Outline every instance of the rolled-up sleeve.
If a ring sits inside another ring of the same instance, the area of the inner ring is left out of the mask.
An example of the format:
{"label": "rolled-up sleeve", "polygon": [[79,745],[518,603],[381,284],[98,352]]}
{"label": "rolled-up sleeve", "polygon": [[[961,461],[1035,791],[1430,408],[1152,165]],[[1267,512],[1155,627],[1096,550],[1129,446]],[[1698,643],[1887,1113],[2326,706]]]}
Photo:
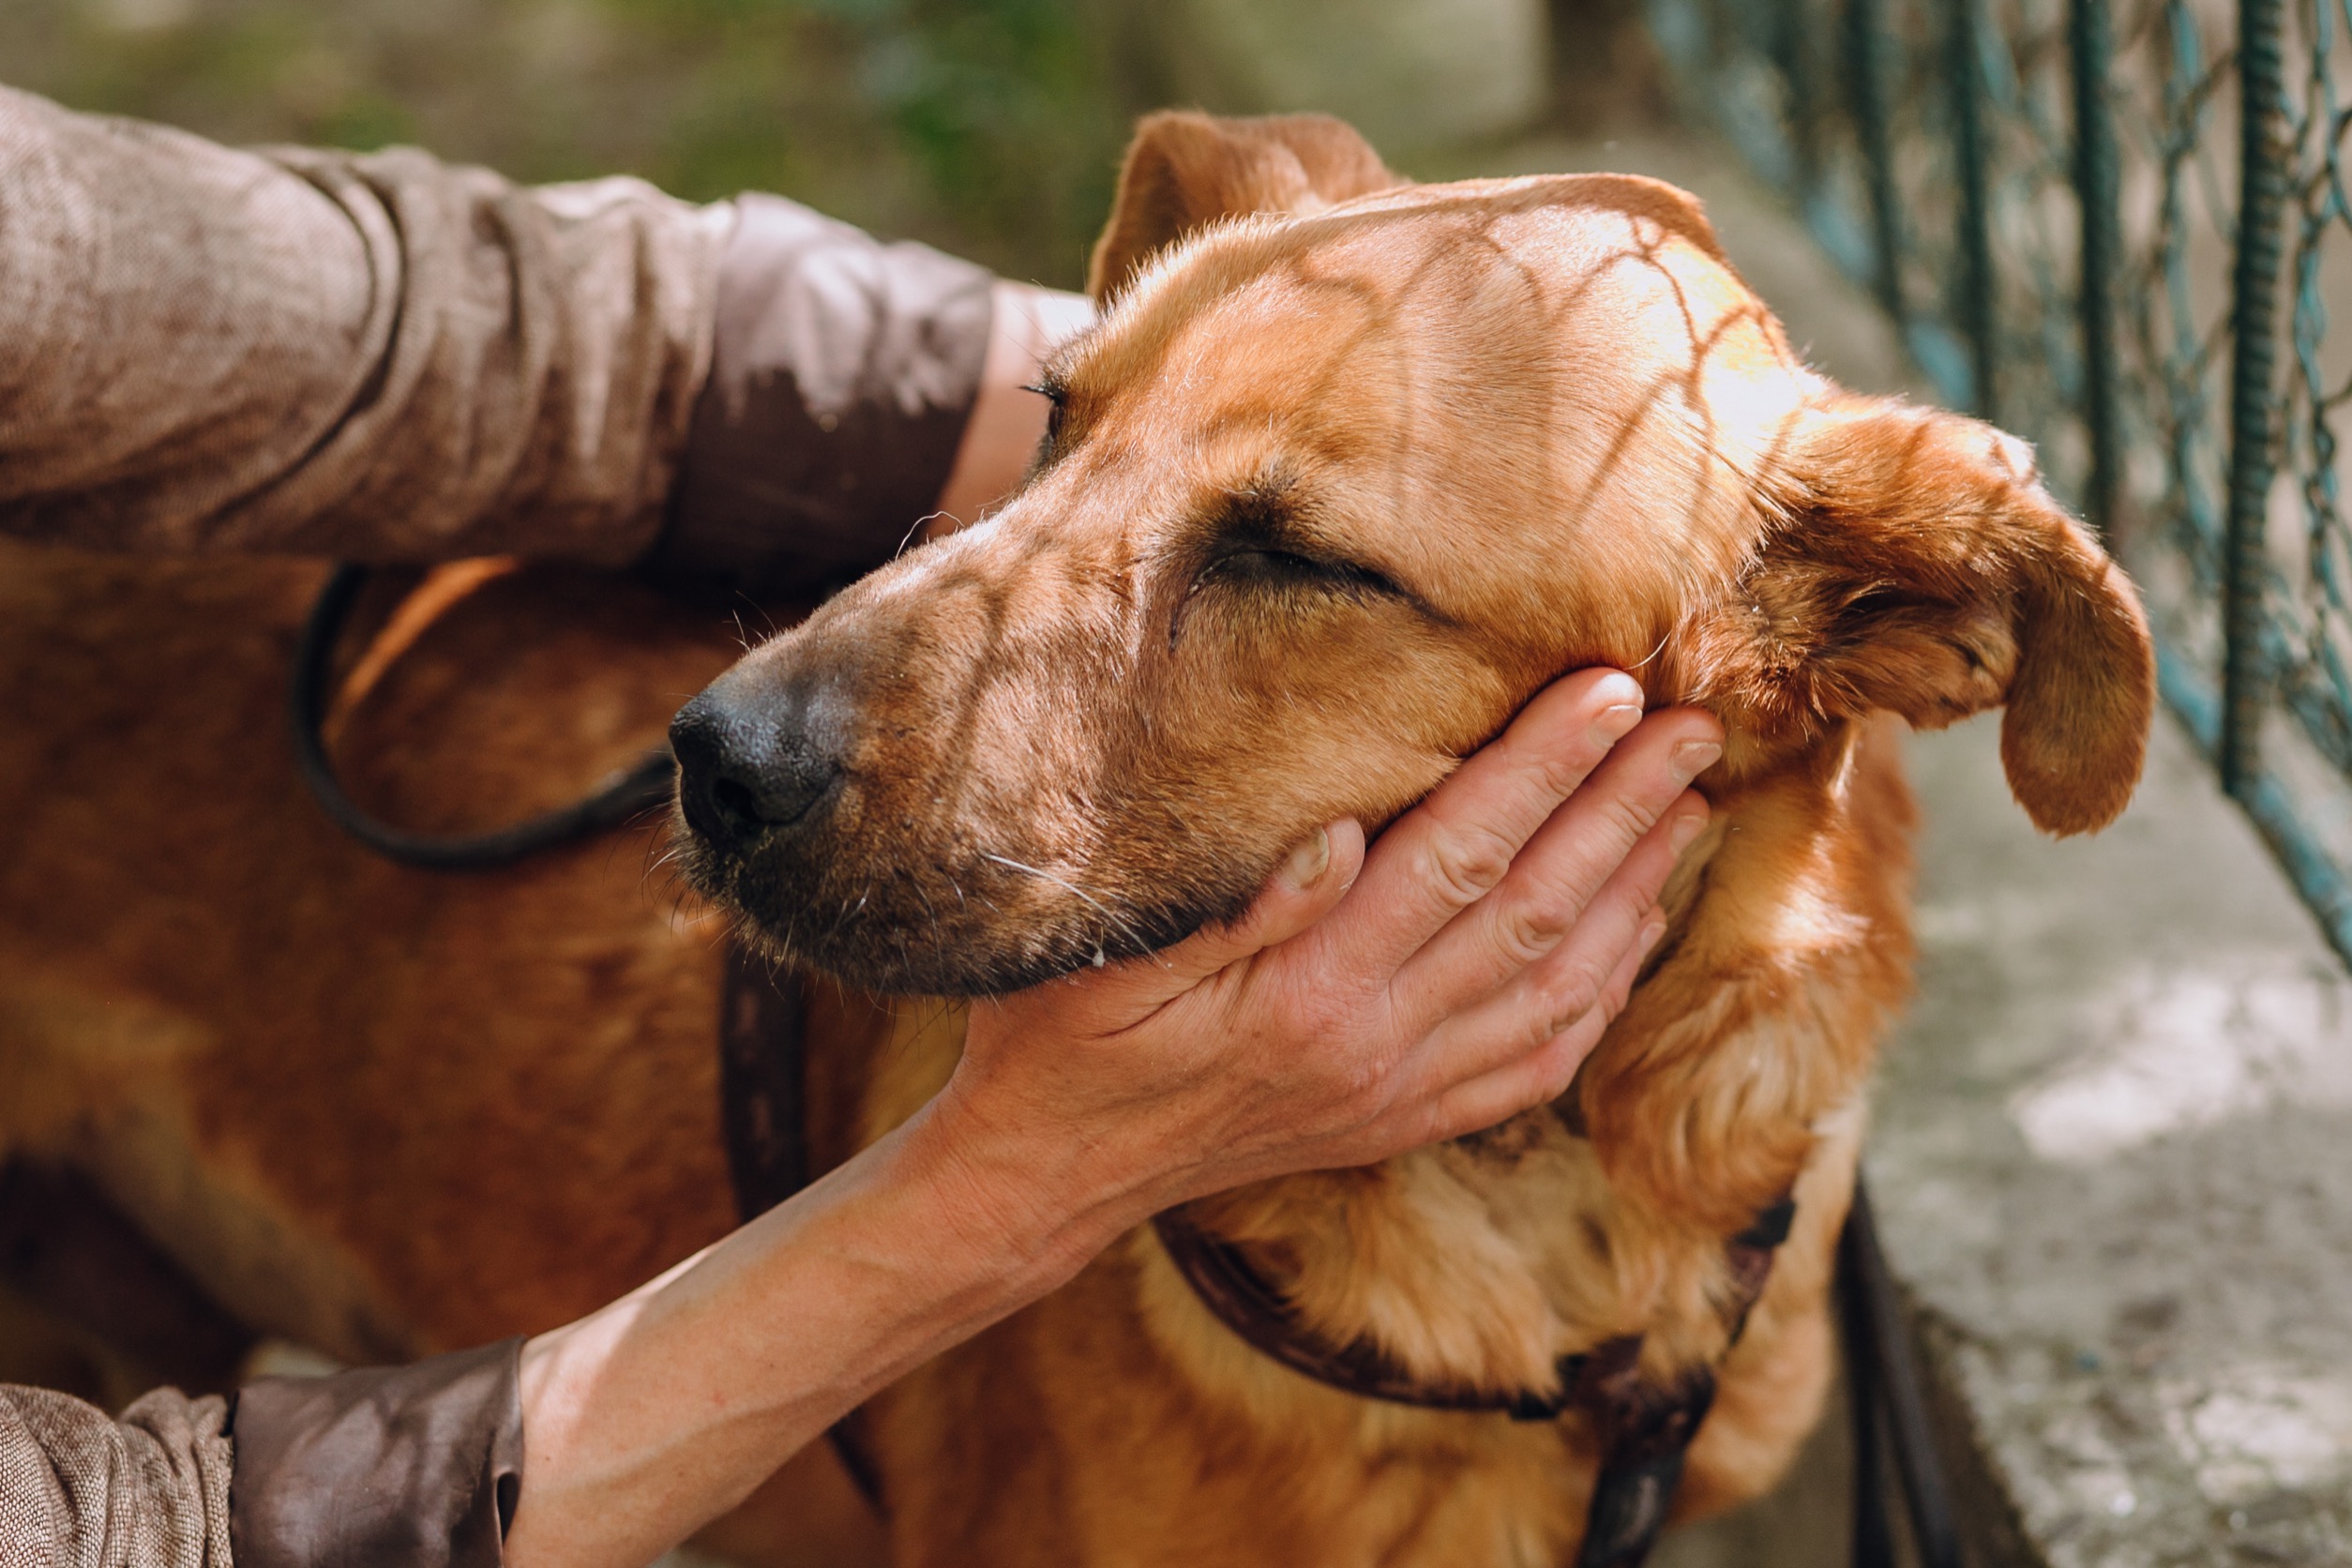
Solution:
{"label": "rolled-up sleeve", "polygon": [[763,586],[824,584],[885,560],[944,487],[979,383],[991,321],[990,276],[920,245],[889,245],[775,197],[696,206],[627,178],[530,188],[406,148],[359,155],[297,149],[234,150],[159,126],[83,114],[0,87],[0,532],[87,547],[159,551],[275,550],[390,564],[508,552],[619,566],[657,551],[666,566]]}
{"label": "rolled-up sleeve", "polygon": [[224,1401],[218,1397],[188,1399],[169,1389],[146,1395],[114,1418],[77,1399],[47,1390],[0,1385],[0,1568],[232,1568],[229,1497],[232,1457]]}
{"label": "rolled-up sleeve", "polygon": [[233,1402],[161,1390],[140,1398],[117,1418],[56,1391],[0,1385],[0,1568],[497,1568],[521,1485],[522,1432],[518,1339],[399,1367],[360,1369],[317,1379],[264,1379],[240,1390]]}
{"label": "rolled-up sleeve", "polygon": [[522,1421],[519,1383],[520,1338],[402,1366],[357,1369],[321,1379],[264,1379],[239,1390],[231,1425],[236,1451],[230,1503],[235,1568],[497,1568],[522,1482]]}

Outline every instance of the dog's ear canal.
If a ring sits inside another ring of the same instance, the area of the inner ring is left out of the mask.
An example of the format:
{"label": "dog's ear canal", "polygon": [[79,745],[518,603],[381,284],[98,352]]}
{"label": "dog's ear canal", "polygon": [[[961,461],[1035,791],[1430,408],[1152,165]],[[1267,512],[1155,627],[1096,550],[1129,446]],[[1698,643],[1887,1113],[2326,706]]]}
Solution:
{"label": "dog's ear canal", "polygon": [[1791,447],[1776,497],[1784,515],[1749,573],[1738,612],[1759,654],[1751,688],[1774,704],[1849,716],[1887,708],[1927,729],[2005,701],[2000,751],[2012,792],[2040,828],[2061,836],[2103,827],[2127,806],[2141,773],[2154,701],[2154,654],[2134,589],[2095,541],[2042,488],[2029,447],[1979,421],[1888,400],[1855,399],[1813,413]]}
{"label": "dog's ear canal", "polygon": [[1111,218],[1093,254],[1086,290],[1098,307],[1121,289],[1154,253],[1219,218],[1259,212],[1303,213],[1403,183],[1352,128],[1331,116],[1310,113],[1248,118],[1223,118],[1186,111],[1156,113],[1142,119],[1124,158]]}

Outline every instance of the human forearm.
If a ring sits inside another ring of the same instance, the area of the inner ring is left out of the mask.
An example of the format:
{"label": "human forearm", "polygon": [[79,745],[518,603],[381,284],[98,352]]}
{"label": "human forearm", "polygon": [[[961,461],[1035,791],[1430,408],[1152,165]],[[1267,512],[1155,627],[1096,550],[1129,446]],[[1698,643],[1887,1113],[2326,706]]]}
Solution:
{"label": "human forearm", "polygon": [[888,244],[771,195],[697,207],[628,179],[532,188],[403,148],[374,154],[224,147],[166,128],[83,114],[0,87],[0,533],[84,547],[155,552],[278,551],[389,563],[516,553],[620,566],[647,557],[663,572],[770,595],[820,593],[886,561],[943,498],[968,519],[1019,479],[1045,405],[1018,388],[1082,299],[1014,284],[917,244]]}
{"label": "human forearm", "polygon": [[139,550],[271,550],[391,561],[521,551],[619,565],[652,542],[707,364],[717,265],[731,214],[676,202],[633,180],[534,190],[400,148],[378,155],[230,149],[164,128],[72,113],[34,97],[0,89],[0,174],[9,190],[0,238],[0,531],[72,544]]}
{"label": "human forearm", "polygon": [[[1085,1154],[1063,1144],[1060,1169],[1053,1150],[942,1117],[935,1106],[742,1232],[596,1315],[528,1344],[522,1365],[526,1485],[505,1545],[515,1568],[634,1568],[737,1502],[790,1455],[903,1372],[1056,1288],[1139,1215],[1094,1198],[1122,1184],[1080,1165]],[[1091,1195],[1075,1213],[1063,1194]]]}
{"label": "human forearm", "polygon": [[[1665,715],[1611,754],[1638,716],[1638,688],[1622,674],[1564,681],[1367,853],[1360,826],[1341,822],[1309,838],[1233,927],[1211,927],[1161,954],[971,1003],[962,1059],[946,1089],[902,1128],[807,1192],[632,1298],[530,1346],[524,1363],[526,1485],[507,1549],[524,1568],[614,1568],[653,1556],[731,1503],[833,1421],[914,1365],[1055,1288],[1108,1243],[1158,1210],[1242,1183],[1306,1168],[1358,1165],[1489,1124],[1560,1091],[1624,999],[1640,956],[1663,927],[1654,904],[1673,859],[1706,816],[1684,786],[1718,754],[1718,730],[1698,714]],[[1507,867],[1479,850],[1498,840],[1528,846]]]}

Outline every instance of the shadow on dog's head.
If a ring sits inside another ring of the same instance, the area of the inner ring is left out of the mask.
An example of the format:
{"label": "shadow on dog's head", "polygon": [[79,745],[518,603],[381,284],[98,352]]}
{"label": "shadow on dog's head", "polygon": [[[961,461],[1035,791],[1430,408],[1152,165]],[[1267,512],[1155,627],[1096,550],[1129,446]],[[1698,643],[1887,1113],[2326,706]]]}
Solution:
{"label": "shadow on dog's head", "polygon": [[2013,792],[2040,826],[2068,834],[2110,821],[2136,783],[2151,706],[2150,657],[2141,613],[2123,576],[2042,490],[2027,447],[1976,421],[1846,393],[1806,369],[1726,260],[1693,198],[1640,177],[1557,175],[1421,188],[1399,182],[1347,127],[1317,116],[1231,122],[1176,113],[1142,124],[1089,280],[1102,317],[1050,366],[1051,430],[1026,488],[991,520],[900,558],[753,653],[681,713],[676,728],[689,875],[800,959],[877,991],[987,994],[1165,943],[1242,909],[1288,849],[1318,824],[1349,814],[1376,826],[1418,799],[1552,676],[1599,662],[1637,670],[1656,701],[1711,706],[1733,737],[1708,787],[1726,793],[1808,761],[1875,709],[1932,726],[2006,701],[2002,751]]}

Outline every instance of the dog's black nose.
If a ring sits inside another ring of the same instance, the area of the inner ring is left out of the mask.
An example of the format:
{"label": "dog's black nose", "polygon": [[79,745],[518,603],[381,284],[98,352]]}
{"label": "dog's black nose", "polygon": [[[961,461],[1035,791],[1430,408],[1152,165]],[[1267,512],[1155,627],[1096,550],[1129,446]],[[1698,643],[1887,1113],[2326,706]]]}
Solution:
{"label": "dog's black nose", "polygon": [[808,701],[733,694],[724,678],[682,708],[673,719],[669,737],[678,764],[680,802],[691,828],[722,849],[746,849],[768,831],[800,822],[833,787],[841,771],[837,749],[825,739]]}

